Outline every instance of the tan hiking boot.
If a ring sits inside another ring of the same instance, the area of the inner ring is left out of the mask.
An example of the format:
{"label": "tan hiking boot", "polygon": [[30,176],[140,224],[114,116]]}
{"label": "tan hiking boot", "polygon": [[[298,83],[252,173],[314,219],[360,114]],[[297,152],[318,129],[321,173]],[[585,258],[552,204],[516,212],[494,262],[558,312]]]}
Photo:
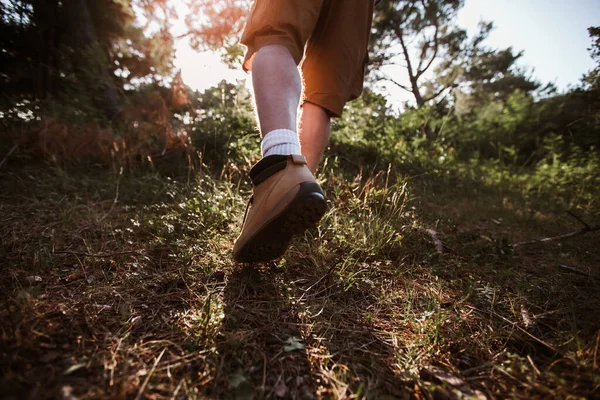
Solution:
{"label": "tan hiking boot", "polygon": [[279,155],[272,155],[264,158],[251,169],[250,174],[253,185],[253,194],[246,210],[241,234],[236,241],[233,251],[233,257],[236,261],[245,262],[255,262],[275,260],[284,254],[293,235],[299,234],[316,224],[324,215],[326,208],[326,203],[323,191],[306,165],[306,159],[300,155],[283,156]]}

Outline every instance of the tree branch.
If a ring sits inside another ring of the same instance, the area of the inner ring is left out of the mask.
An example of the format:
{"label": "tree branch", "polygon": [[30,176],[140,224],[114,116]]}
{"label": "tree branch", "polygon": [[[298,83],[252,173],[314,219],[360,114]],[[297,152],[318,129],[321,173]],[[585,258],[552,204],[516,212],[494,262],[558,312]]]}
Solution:
{"label": "tree branch", "polygon": [[99,254],[87,253],[77,252],[66,250],[56,250],[53,254],[68,254],[76,256],[84,257],[99,258],[105,258],[117,256],[122,255],[137,255],[141,254],[141,251],[127,251],[112,253],[97,253]]}
{"label": "tree branch", "polygon": [[411,88],[402,84],[387,76],[385,77],[384,77],[381,79],[389,81],[402,89],[411,93],[413,93]]}
{"label": "tree branch", "polygon": [[588,233],[598,231],[600,230],[600,225],[598,226],[587,226],[580,230],[557,236],[538,239],[533,240],[529,241],[519,242],[512,245],[513,248],[539,243],[542,243],[554,241],[558,241],[578,236]]}
{"label": "tree branch", "polygon": [[584,227],[589,229],[590,227],[587,223],[580,218],[572,212],[568,210],[565,212],[572,217],[574,218],[581,223]]}
{"label": "tree branch", "polygon": [[436,98],[442,94],[445,90],[454,88],[457,85],[450,85],[452,86],[443,87],[436,93],[430,96],[426,97],[423,98],[424,101],[427,102]]}
{"label": "tree branch", "polygon": [[417,80],[413,72],[413,69],[408,50],[404,40],[403,35],[402,29],[398,26],[394,25],[393,29],[399,40],[403,51],[404,56],[407,66],[411,88],[410,92],[414,95],[416,102],[419,107],[423,106],[425,102],[424,102],[418,87]]}
{"label": "tree branch", "polygon": [[569,272],[583,276],[589,276],[590,274],[573,267],[565,265],[559,265],[559,269],[565,270],[565,271]]}
{"label": "tree branch", "polygon": [[407,68],[411,82],[413,81],[414,77],[412,66],[407,46],[406,45],[403,37],[403,33],[400,27],[394,25],[393,28],[394,32],[398,38],[401,45],[404,57],[407,64]]}
{"label": "tree branch", "polygon": [[416,75],[416,79],[423,75],[423,73],[427,71],[431,66],[434,60],[436,59],[439,47],[439,24],[436,17],[434,24],[435,28],[434,37],[434,49],[433,54],[431,58],[425,67],[425,68],[421,69],[422,63],[425,56],[422,51],[422,57],[419,62]]}

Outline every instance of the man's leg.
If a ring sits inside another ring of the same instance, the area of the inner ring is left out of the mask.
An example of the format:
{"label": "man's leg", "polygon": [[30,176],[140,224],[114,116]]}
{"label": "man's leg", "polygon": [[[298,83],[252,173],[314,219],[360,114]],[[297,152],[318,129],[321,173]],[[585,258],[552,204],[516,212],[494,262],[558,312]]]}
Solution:
{"label": "man's leg", "polygon": [[261,133],[263,137],[267,134],[278,129],[286,129],[296,132],[296,118],[301,92],[301,78],[295,62],[288,49],[280,45],[270,45],[262,48],[255,55],[252,66],[252,78],[254,94]]}
{"label": "man's leg", "polygon": [[315,104],[309,102],[305,102],[302,107],[302,112],[300,120],[299,131],[300,142],[302,153],[305,157],[307,161],[307,165],[313,174],[316,172],[329,141],[331,130],[330,112]]}
{"label": "man's leg", "polygon": [[263,137],[261,145],[263,157],[276,154],[280,155],[301,154],[299,140],[296,130],[296,118],[301,90],[301,82],[300,75],[293,57],[287,48],[277,44],[265,46],[258,51],[254,57],[252,71],[253,88],[257,114],[261,133]]}
{"label": "man's leg", "polygon": [[297,113],[302,89],[300,75],[294,58],[286,47],[276,44],[262,46],[254,56],[252,63],[252,75],[257,114],[263,139],[261,144],[263,157],[249,172],[253,185],[253,193],[246,211],[241,232],[234,245],[233,256],[235,260],[245,262],[269,261],[277,258],[284,254],[293,235],[300,234],[320,220],[326,211],[326,203],[323,191],[315,180],[301,152],[296,126]]}
{"label": "man's leg", "polygon": [[[252,77],[256,106],[262,136],[281,128],[296,132],[296,117],[301,91],[301,78],[293,58],[287,48],[279,45],[270,45],[260,49],[253,60]],[[303,106],[299,128],[299,134],[302,153],[306,158],[308,167],[314,174],[317,169],[329,141],[330,133],[330,114],[324,108],[306,101]]]}
{"label": "man's leg", "polygon": [[317,25],[306,46],[302,68],[304,83],[303,103],[302,107],[304,111],[300,125],[300,139],[302,151],[307,159],[309,168],[314,172],[318,165],[328,141],[330,132],[329,116],[340,117],[345,103],[359,96],[363,87],[364,71],[368,57],[368,45],[373,9],[373,1],[358,0],[326,1],[321,12],[328,17],[322,19],[323,23]]}
{"label": "man's leg", "polygon": [[250,170],[253,192],[246,211],[241,232],[234,245],[233,256],[236,261],[251,262],[274,260],[284,254],[293,235],[297,235],[318,222],[326,212],[326,203],[323,191],[316,181],[301,152],[297,130],[297,115],[302,89],[302,84],[297,66],[301,61],[305,44],[312,33],[320,15],[323,0],[299,1],[290,2],[278,0],[256,0],[242,38],[242,43],[249,47],[243,66],[246,71],[251,71],[258,119],[263,139],[261,145],[263,158]]}

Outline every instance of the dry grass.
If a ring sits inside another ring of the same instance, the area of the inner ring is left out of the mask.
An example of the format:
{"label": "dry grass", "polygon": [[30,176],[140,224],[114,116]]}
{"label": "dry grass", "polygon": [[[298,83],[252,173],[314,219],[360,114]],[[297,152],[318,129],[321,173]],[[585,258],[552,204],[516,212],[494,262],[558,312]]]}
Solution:
{"label": "dry grass", "polygon": [[169,106],[160,94],[154,93],[139,103],[128,106],[115,122],[116,129],[100,127],[96,124],[75,124],[49,117],[44,117],[38,122],[11,129],[12,140],[18,146],[22,153],[36,159],[43,159],[60,166],[101,164],[105,166],[120,165],[133,166],[154,166],[164,164],[174,164],[178,161],[189,160],[194,152],[187,134],[184,130],[172,127],[173,113],[170,105],[178,108],[190,104],[181,87],[182,83],[179,74],[176,79],[179,85],[174,84]]}
{"label": "dry grass", "polygon": [[[600,335],[600,258],[597,232],[568,241],[531,246],[513,252],[509,243],[578,229],[568,217],[547,212],[546,203],[529,204],[517,194],[472,187],[429,187],[425,177],[407,181],[384,174],[347,180],[329,168],[321,176],[332,203],[322,225],[297,239],[281,262],[249,266],[234,265],[230,257],[248,186],[200,173],[188,183],[187,176],[181,182],[154,174],[67,171],[45,167],[4,169],[0,182],[0,257],[4,261],[0,278],[0,392],[7,398],[255,398],[591,398],[600,395],[599,345]],[[440,255],[424,229],[436,229],[448,252]],[[558,268],[563,264],[583,271],[583,275]]]}

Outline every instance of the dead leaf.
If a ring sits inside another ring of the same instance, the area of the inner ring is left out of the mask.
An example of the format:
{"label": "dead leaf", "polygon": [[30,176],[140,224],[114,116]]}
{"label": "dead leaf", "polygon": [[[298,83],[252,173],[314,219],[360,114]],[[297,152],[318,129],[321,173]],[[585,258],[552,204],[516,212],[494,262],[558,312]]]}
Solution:
{"label": "dead leaf", "polygon": [[85,367],[88,364],[86,363],[79,363],[71,366],[66,370],[65,369],[64,375],[68,375],[80,369]]}
{"label": "dead leaf", "polygon": [[288,389],[283,380],[280,380],[278,384],[275,386],[274,393],[276,397],[280,397],[281,398],[285,397],[288,391]]}
{"label": "dead leaf", "polygon": [[29,284],[33,284],[37,282],[41,282],[42,281],[42,277],[40,276],[29,276],[25,278],[27,279],[26,280]]}
{"label": "dead leaf", "polygon": [[248,381],[248,380],[241,370],[229,376],[229,387],[232,391],[235,399],[238,400],[250,400],[254,398],[254,389],[252,383]]}
{"label": "dead leaf", "polygon": [[438,381],[443,382],[456,387],[464,385],[464,381],[460,378],[449,373],[437,367],[427,367],[422,369],[420,374],[422,379],[429,381]]}
{"label": "dead leaf", "polygon": [[299,339],[295,337],[290,337],[285,341],[284,350],[286,352],[290,352],[296,350],[301,350],[305,348],[304,344],[301,343],[300,339]]}

